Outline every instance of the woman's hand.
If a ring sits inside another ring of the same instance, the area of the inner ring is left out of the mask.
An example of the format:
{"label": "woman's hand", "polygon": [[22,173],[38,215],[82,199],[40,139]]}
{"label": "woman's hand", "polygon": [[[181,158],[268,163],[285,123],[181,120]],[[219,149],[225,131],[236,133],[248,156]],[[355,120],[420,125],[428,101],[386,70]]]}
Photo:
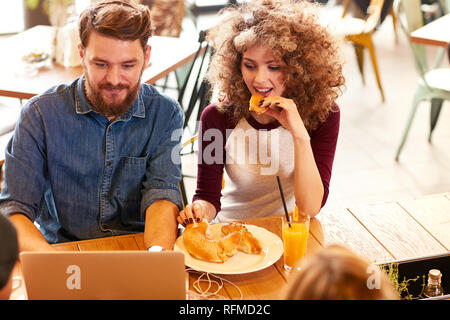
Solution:
{"label": "woman's hand", "polygon": [[285,128],[290,131],[295,141],[296,140],[309,141],[310,139],[309,135],[299,114],[295,102],[291,99],[281,97],[277,96],[271,96],[264,98],[261,102],[261,106],[269,107],[265,114],[274,118]]}
{"label": "woman's hand", "polygon": [[205,218],[209,223],[215,217],[216,213],[216,209],[212,204],[205,200],[196,200],[191,204],[186,206],[185,209],[180,211],[177,219],[178,223],[184,226],[188,224],[201,221]]}
{"label": "woman's hand", "polygon": [[201,206],[197,203],[192,203],[194,204],[188,205],[183,210],[179,212],[179,216],[177,218],[178,223],[184,226],[191,223],[196,222],[200,222],[203,218],[204,217]]}

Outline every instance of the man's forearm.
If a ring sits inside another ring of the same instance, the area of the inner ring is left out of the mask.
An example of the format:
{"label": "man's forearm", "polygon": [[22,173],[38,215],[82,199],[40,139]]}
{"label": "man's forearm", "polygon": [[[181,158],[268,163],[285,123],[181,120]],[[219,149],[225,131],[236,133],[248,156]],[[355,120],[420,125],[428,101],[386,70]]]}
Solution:
{"label": "man's forearm", "polygon": [[177,234],[177,228],[178,224],[176,220],[179,211],[177,206],[171,202],[166,200],[159,200],[151,204],[146,211],[146,217],[144,239],[144,243],[147,249],[148,248],[154,245],[162,246],[166,250],[172,250]]}
{"label": "man's forearm", "polygon": [[18,213],[10,216],[11,221],[14,225],[17,231],[18,236],[19,248],[20,251],[48,251],[55,250],[45,239],[43,235],[33,223],[32,221],[28,219],[25,215]]}

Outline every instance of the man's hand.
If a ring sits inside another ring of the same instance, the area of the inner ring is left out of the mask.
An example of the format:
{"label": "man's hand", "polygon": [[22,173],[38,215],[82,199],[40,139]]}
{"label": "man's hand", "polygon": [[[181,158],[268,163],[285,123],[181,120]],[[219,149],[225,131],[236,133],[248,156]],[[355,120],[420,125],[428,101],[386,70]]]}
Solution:
{"label": "man's hand", "polygon": [[38,228],[34,225],[32,221],[28,219],[25,215],[18,213],[10,215],[10,220],[16,228],[18,236],[19,248],[19,252],[26,251],[52,251],[56,250],[48,243]]}

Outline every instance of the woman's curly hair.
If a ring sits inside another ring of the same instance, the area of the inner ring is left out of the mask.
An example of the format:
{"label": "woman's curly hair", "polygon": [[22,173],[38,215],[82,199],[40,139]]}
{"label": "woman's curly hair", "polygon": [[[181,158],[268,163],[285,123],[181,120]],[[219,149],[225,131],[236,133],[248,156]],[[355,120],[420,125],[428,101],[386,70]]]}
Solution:
{"label": "woman's curly hair", "polygon": [[251,95],[243,79],[241,71],[241,61],[243,53],[251,46],[257,44],[263,44],[271,48],[275,57],[285,62],[286,66],[282,70],[284,74],[285,90],[283,96],[294,100],[307,130],[314,130],[321,123],[325,121],[329,113],[333,108],[335,101],[341,93],[345,80],[342,73],[342,64],[339,45],[340,41],[329,33],[318,21],[317,6],[306,1],[284,0],[255,0],[241,5],[227,8],[222,11],[223,21],[209,31],[208,38],[215,50],[213,54],[207,76],[213,89],[219,95],[217,108],[221,111],[228,113],[235,122],[249,115],[248,104]]}

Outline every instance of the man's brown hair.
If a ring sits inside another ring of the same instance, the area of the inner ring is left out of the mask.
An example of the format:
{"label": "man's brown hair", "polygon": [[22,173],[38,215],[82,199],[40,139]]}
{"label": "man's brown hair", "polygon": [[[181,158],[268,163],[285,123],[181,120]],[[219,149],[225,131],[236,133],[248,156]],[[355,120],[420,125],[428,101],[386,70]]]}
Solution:
{"label": "man's brown hair", "polygon": [[104,35],[123,40],[135,40],[139,39],[142,47],[145,53],[148,40],[152,35],[152,28],[150,11],[147,6],[137,4],[128,0],[100,1],[92,5],[82,12],[79,21],[79,34],[83,48],[87,46],[88,39],[92,31],[96,31]]}

